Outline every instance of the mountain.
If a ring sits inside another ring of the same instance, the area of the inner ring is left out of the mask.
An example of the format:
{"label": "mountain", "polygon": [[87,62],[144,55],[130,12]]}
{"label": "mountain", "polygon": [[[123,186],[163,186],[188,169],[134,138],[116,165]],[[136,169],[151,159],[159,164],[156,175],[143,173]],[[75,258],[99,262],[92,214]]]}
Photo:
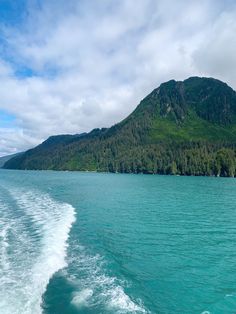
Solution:
{"label": "mountain", "polygon": [[21,154],[22,154],[22,152],[20,153],[13,154],[9,155],[0,157],[0,168],[2,168],[6,162],[12,158],[17,156]]}
{"label": "mountain", "polygon": [[50,137],[43,143],[19,156],[14,157],[5,163],[4,167],[12,169],[39,169],[101,171],[135,173],[147,173],[195,175],[235,176],[236,162],[236,92],[226,84],[218,80],[210,78],[191,77],[183,81],[172,80],[162,84],[143,99],[134,111],[124,120],[110,128],[95,129],[90,132],[79,135],[62,135]]}

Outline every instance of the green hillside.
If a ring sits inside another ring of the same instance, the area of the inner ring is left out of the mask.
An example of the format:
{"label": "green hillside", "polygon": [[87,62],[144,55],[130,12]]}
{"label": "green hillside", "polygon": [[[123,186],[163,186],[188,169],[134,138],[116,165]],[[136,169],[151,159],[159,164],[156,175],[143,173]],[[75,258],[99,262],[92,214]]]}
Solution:
{"label": "green hillside", "polygon": [[0,168],[2,168],[6,162],[12,158],[17,156],[23,153],[15,153],[17,154],[13,154],[5,156],[0,157]]}
{"label": "green hillside", "polygon": [[89,133],[78,135],[62,135],[51,137],[40,145],[6,162],[4,167],[14,169],[39,169],[101,171],[135,173],[147,173],[193,175],[208,175],[235,176],[236,160],[236,92],[226,84],[213,78],[205,78],[193,77],[181,82],[172,80],[161,85],[141,101],[133,113],[121,122],[108,129],[95,129]]}

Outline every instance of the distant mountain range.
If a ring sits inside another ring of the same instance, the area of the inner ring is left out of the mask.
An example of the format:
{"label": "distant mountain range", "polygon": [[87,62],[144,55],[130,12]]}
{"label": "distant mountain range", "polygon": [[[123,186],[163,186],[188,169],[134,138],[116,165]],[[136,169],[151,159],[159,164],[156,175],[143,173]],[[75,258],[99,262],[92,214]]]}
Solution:
{"label": "distant mountain range", "polygon": [[193,175],[236,176],[236,92],[226,84],[218,80],[211,78],[190,77],[184,81],[172,80],[162,84],[143,99],[134,111],[124,120],[110,128],[95,129],[88,133],[77,135],[61,135],[49,137],[46,141],[38,146],[10,159],[5,163],[4,168],[13,169],[42,169],[65,170],[99,171],[129,173],[147,173]]}

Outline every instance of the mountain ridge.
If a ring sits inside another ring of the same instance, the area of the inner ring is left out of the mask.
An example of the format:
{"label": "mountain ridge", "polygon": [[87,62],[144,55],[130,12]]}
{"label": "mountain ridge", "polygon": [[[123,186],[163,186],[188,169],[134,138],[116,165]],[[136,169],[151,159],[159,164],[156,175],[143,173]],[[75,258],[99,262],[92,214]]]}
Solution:
{"label": "mountain ridge", "polygon": [[24,152],[20,152],[18,153],[7,155],[0,157],[0,168],[2,168],[6,162],[12,158],[17,156],[23,153]]}

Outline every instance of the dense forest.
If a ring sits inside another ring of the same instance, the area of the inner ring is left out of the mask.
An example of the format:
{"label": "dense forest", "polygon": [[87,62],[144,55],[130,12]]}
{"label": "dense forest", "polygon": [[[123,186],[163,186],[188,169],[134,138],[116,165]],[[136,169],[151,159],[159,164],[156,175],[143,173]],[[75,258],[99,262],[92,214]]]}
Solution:
{"label": "dense forest", "polygon": [[205,78],[193,77],[181,82],[172,80],[163,84],[142,100],[133,113],[124,120],[110,128],[95,129],[89,133],[85,133],[78,135],[64,135],[52,136],[38,146],[22,154],[11,159],[5,163],[4,168],[17,169],[38,169],[100,171],[130,173],[169,174],[192,175],[236,176],[236,92],[226,84],[213,78]]}

